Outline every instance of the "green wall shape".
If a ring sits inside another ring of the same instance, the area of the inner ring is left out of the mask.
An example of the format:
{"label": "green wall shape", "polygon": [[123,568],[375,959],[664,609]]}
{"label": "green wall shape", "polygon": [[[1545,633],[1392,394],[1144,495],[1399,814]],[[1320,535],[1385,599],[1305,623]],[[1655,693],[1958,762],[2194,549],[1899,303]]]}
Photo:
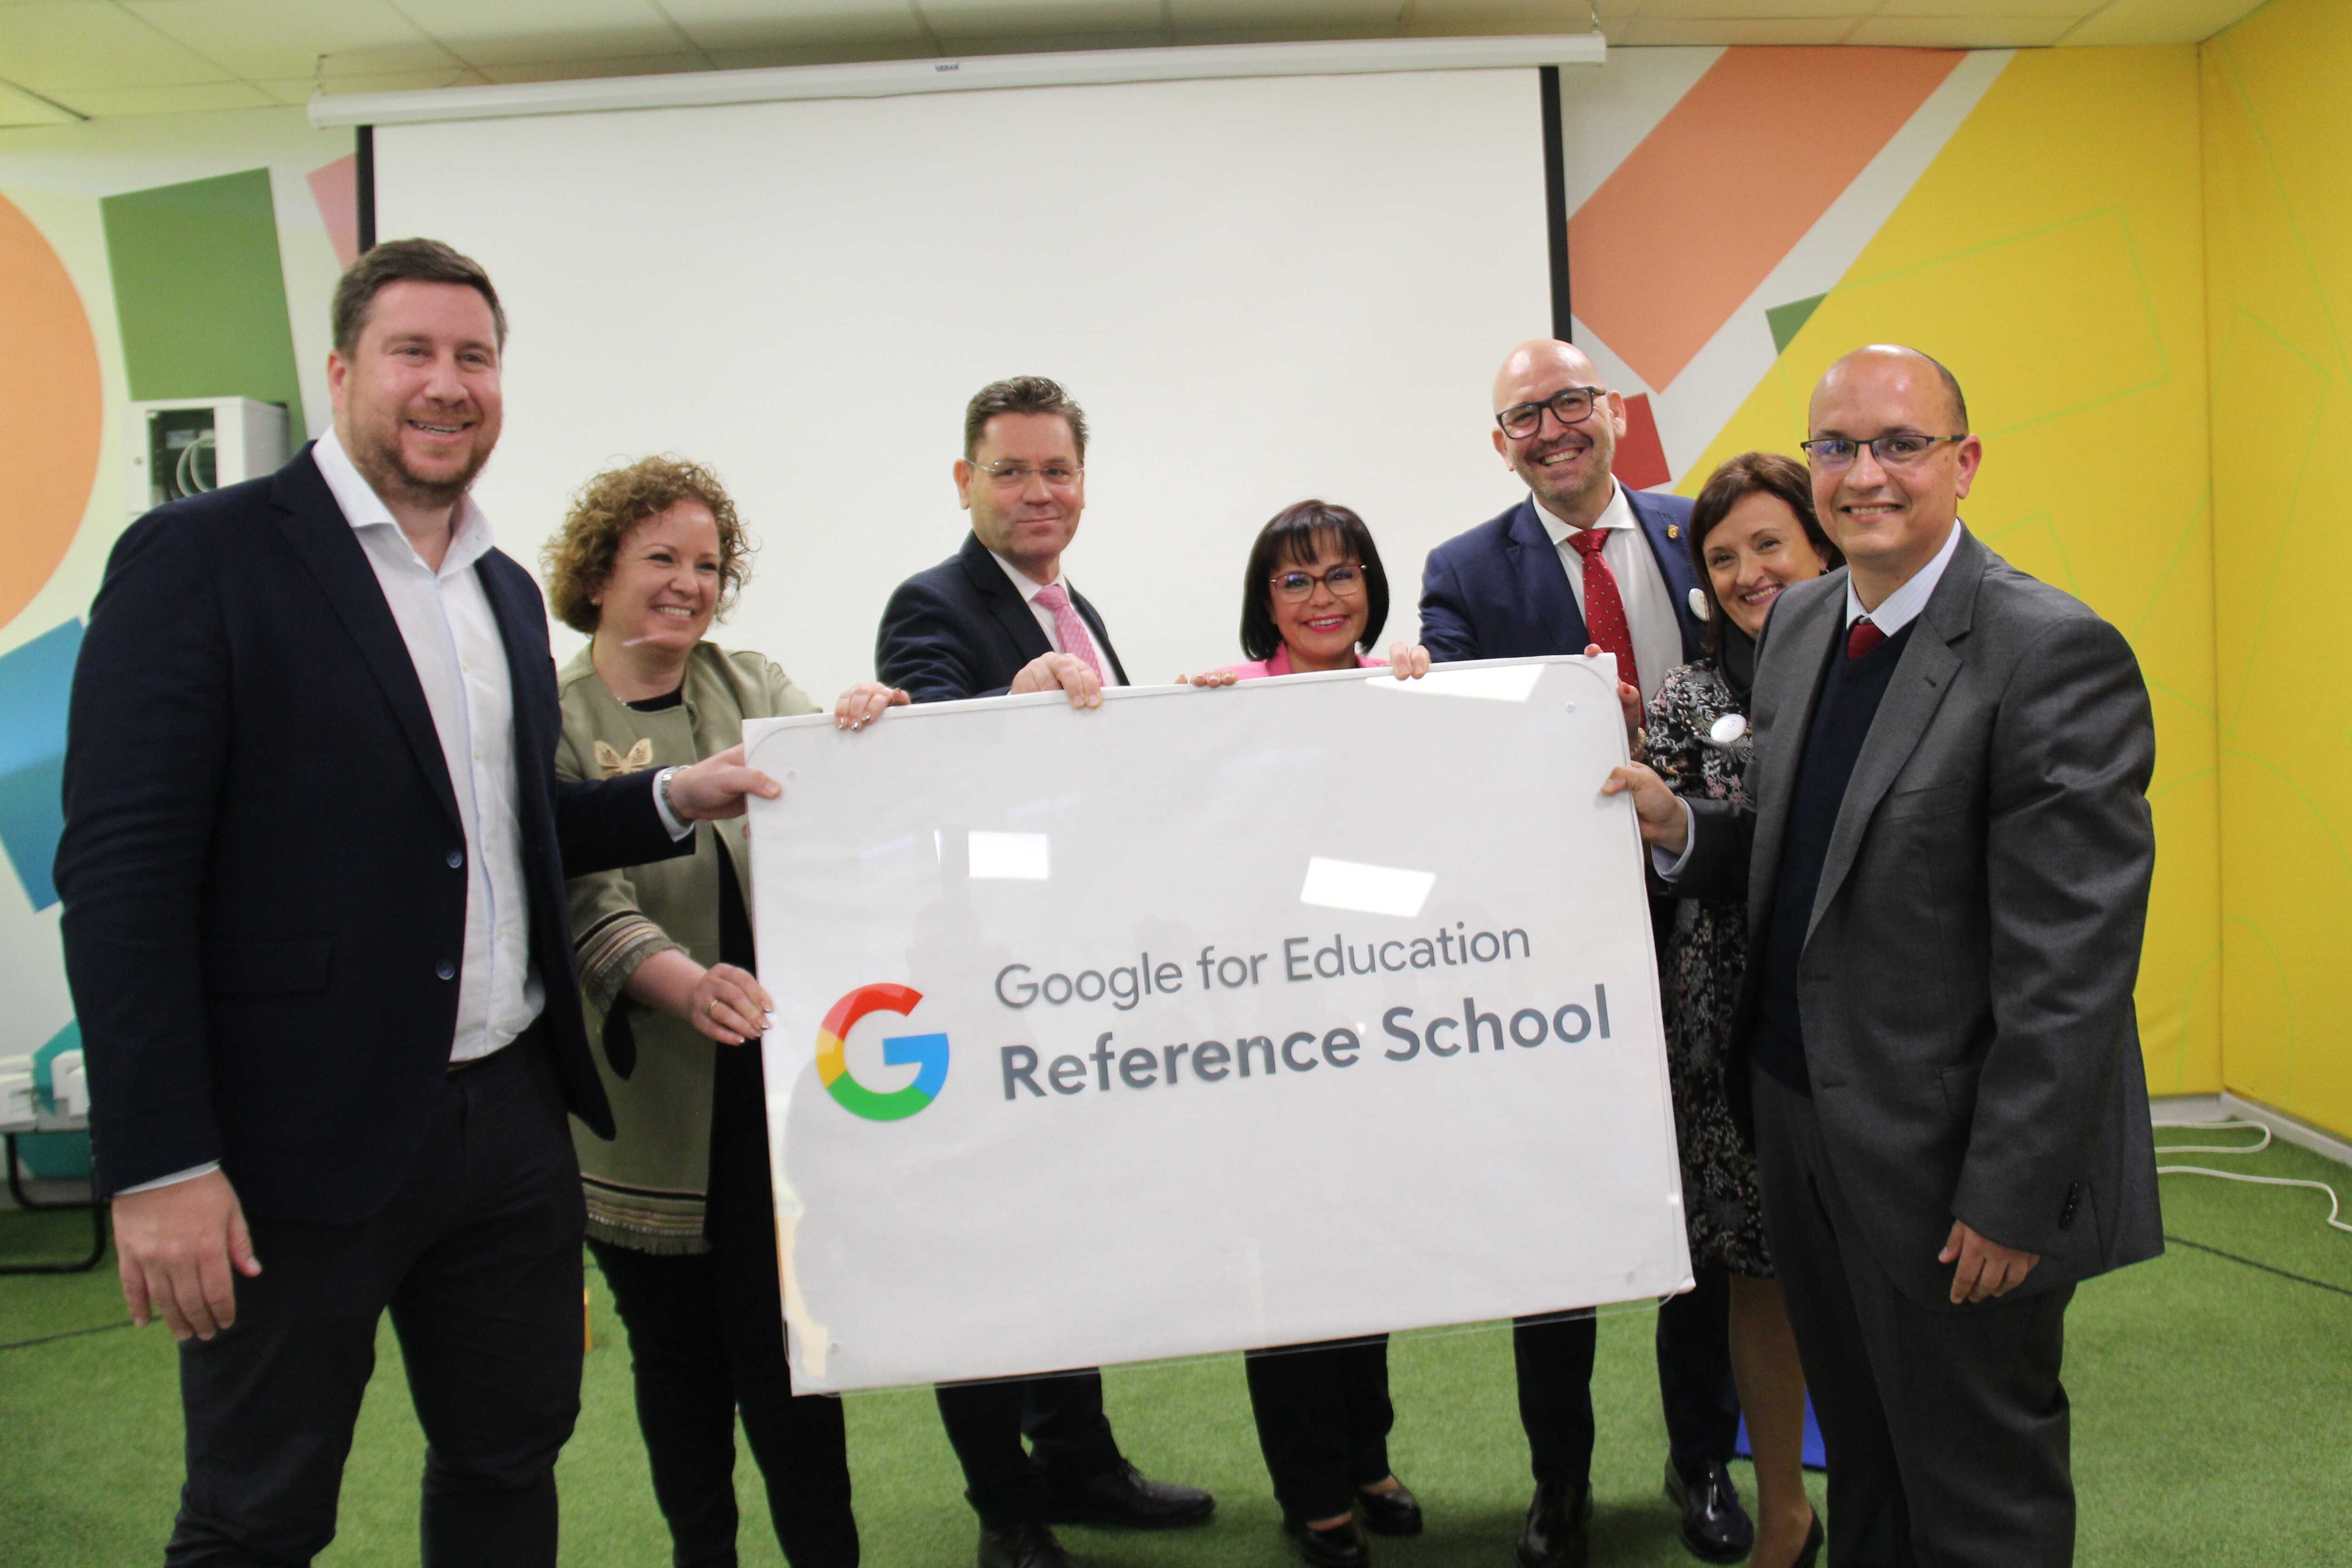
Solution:
{"label": "green wall shape", "polygon": [[284,405],[289,414],[289,441],[299,442],[306,433],[268,170],[255,170],[104,197],[100,204],[129,387],[132,400],[243,396]]}
{"label": "green wall shape", "polygon": [[1824,293],[1767,309],[1766,314],[1777,353],[1782,353],[1826,298]]}

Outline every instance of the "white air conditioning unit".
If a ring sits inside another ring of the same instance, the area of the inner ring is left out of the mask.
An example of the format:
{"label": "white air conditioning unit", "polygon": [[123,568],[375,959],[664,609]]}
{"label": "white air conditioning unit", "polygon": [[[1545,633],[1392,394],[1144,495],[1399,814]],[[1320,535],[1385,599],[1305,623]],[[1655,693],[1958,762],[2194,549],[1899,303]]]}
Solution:
{"label": "white air conditioning unit", "polygon": [[289,457],[287,410],[281,405],[241,397],[145,401],[131,403],[130,509],[133,516],[171,501],[275,472]]}

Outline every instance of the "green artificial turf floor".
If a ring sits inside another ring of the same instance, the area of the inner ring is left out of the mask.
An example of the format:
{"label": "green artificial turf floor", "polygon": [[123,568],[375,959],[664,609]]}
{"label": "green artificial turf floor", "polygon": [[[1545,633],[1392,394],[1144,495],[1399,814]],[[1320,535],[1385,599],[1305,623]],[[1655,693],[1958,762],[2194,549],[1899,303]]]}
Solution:
{"label": "green artificial turf floor", "polygon": [[[2083,1563],[2311,1565],[2352,1563],[2352,1237],[2324,1226],[2326,1198],[2309,1192],[2168,1176],[2164,1183],[2168,1256],[2084,1287],[2071,1311],[2068,1363]],[[173,1347],[160,1329],[126,1330],[110,1260],[90,1275],[0,1278],[0,1559],[12,1568],[74,1568],[157,1563],[180,1479]],[[1513,1400],[1508,1335],[1482,1331],[1402,1336],[1391,1350],[1397,1471],[1423,1499],[1430,1530],[1415,1541],[1375,1543],[1383,1565],[1507,1564],[1530,1485]],[[1211,1486],[1221,1499],[1216,1521],[1196,1531],[1150,1537],[1074,1528],[1065,1538],[1089,1563],[1277,1566],[1289,1557],[1256,1448],[1238,1357],[1202,1363],[1114,1370],[1108,1378],[1108,1407],[1123,1446],[1148,1474]],[[972,1562],[974,1529],[928,1392],[893,1392],[848,1399],[851,1455],[866,1562],[879,1568],[962,1568]],[[565,1563],[657,1567],[669,1560],[630,1406],[627,1363],[610,1306],[594,1274],[597,1343],[587,1363],[583,1418],[561,1465]],[[1659,1489],[1664,1447],[1646,1313],[1604,1319],[1594,1392],[1599,1418],[1593,1563],[1601,1565],[1687,1564]],[[414,1563],[420,1440],[388,1328],[346,1477],[340,1538],[320,1562],[341,1568]],[[82,1215],[0,1213],[0,1262],[70,1254],[88,1236]],[[2352,1171],[2282,1145],[2252,1157],[2178,1156],[2183,1162],[2326,1181],[2352,1200]],[[745,1564],[781,1563],[747,1453],[740,1468]],[[2219,1141],[2167,1132],[2167,1142]]]}

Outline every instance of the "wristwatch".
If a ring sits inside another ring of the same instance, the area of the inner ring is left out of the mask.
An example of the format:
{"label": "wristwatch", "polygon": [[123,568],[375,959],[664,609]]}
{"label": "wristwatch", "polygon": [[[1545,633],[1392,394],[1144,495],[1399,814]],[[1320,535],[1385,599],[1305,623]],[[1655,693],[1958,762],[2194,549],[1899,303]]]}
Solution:
{"label": "wristwatch", "polygon": [[673,777],[680,770],[675,765],[663,768],[657,774],[653,785],[657,801],[665,814],[673,820],[683,823],[688,821],[677,807],[672,797],[671,791]]}

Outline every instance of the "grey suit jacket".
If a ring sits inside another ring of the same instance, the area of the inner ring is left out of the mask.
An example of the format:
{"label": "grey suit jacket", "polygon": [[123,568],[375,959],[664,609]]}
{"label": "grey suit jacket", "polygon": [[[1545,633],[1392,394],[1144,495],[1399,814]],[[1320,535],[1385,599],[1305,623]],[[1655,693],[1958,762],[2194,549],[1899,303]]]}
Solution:
{"label": "grey suit jacket", "polygon": [[[2147,788],[2155,759],[2152,712],[2137,661],[2121,634],[2076,600],[2021,573],[1965,534],[1905,647],[1844,794],[1814,902],[1797,977],[1807,1063],[1831,1167],[1878,1264],[1916,1301],[1947,1306],[1951,1268],[1936,1261],[1956,1216],[1992,1240],[2042,1255],[2022,1290],[2044,1290],[2159,1254],[2162,1239],[2147,1100],[2133,997],[2155,854]],[[1847,574],[1843,569],[1783,593],[1759,642],[1748,808],[1694,800],[1694,847],[1676,892],[1748,900],[1752,952],[1762,952],[1799,762],[1822,670],[1843,634]],[[1742,1122],[1759,977],[1750,970],[1734,1032],[1731,1085]]]}

